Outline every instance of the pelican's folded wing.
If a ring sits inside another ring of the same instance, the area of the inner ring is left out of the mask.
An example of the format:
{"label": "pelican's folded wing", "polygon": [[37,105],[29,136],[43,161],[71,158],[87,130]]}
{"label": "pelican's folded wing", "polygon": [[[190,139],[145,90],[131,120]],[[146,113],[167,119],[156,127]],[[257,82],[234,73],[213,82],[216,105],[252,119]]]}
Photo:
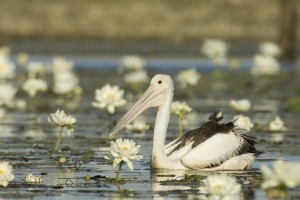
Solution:
{"label": "pelican's folded wing", "polygon": [[236,128],[232,122],[225,124],[219,124],[213,121],[209,121],[204,124],[199,128],[191,131],[169,144],[169,158],[174,158],[176,154],[176,157],[181,156],[181,161],[184,166],[191,169],[199,169],[208,168],[220,165],[227,160],[238,155],[246,153],[256,153],[254,137],[243,135],[248,130],[240,129]]}

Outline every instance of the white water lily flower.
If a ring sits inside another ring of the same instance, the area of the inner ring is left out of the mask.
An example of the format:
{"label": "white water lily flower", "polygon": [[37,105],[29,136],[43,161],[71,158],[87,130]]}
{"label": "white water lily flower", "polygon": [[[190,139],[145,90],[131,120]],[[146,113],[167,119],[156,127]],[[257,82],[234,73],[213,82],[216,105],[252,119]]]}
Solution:
{"label": "white water lily flower", "polygon": [[109,160],[113,160],[113,167],[115,167],[120,164],[121,160],[122,161],[126,162],[127,166],[133,171],[133,165],[131,161],[132,160],[139,160],[143,158],[143,156],[141,155],[137,155],[137,154],[139,151],[141,146],[140,145],[136,145],[134,141],[133,140],[125,139],[124,140],[121,138],[119,138],[115,141],[117,142],[111,141],[111,148],[110,155],[104,157],[104,158]]}
{"label": "white water lily flower", "polygon": [[74,65],[75,64],[71,61],[64,59],[66,58],[60,57],[55,57],[53,60],[52,66],[53,68],[53,72],[54,74],[58,73],[69,72],[73,69]]}
{"label": "white water lily flower", "polygon": [[271,118],[268,123],[268,130],[271,131],[285,131],[286,129],[286,127],[284,127],[284,123],[279,116],[274,116],[276,117]]}
{"label": "white water lily flower", "polygon": [[12,63],[9,59],[9,57],[2,53],[0,53],[0,80],[3,79],[10,79],[15,77],[15,68],[16,68],[14,64],[15,63]]}
{"label": "white water lily flower", "polygon": [[280,65],[277,60],[273,57],[265,55],[255,55],[253,61],[254,63],[252,68],[250,69],[250,73],[255,76],[268,75],[275,75],[279,74],[280,70]]}
{"label": "white water lily flower", "polygon": [[236,119],[237,119],[234,123],[234,125],[240,128],[249,130],[254,127],[254,125],[251,121],[250,118],[241,114],[239,115],[234,116],[233,121]]}
{"label": "white water lily flower", "polygon": [[272,169],[265,165],[262,165],[260,168],[262,172],[263,178],[264,176],[264,181],[261,186],[263,189],[280,187],[281,186],[285,186],[289,188],[294,188],[300,185],[300,163],[291,162],[280,160],[278,160],[273,163],[273,169]]}
{"label": "white water lily flower", "polygon": [[27,92],[28,93],[30,97],[34,97],[35,96],[37,92],[42,92],[46,91],[48,87],[47,83],[44,80],[40,79],[36,79],[32,78],[31,79],[27,79],[27,80],[24,84],[23,86],[23,90]]}
{"label": "white water lily flower", "polygon": [[14,103],[14,107],[18,110],[24,110],[27,106],[27,105],[26,101],[20,99],[16,99]]}
{"label": "white water lily flower", "polygon": [[282,51],[278,44],[277,44],[273,42],[263,42],[259,45],[259,49],[262,54],[274,57],[280,56]]}
{"label": "white water lily flower", "polygon": [[107,108],[108,112],[112,115],[115,111],[115,107],[117,107],[125,105],[128,102],[124,99],[123,98],[124,94],[124,90],[120,90],[119,87],[120,86],[112,86],[109,84],[107,84],[100,89],[96,89],[95,94],[95,102],[92,102],[92,106],[100,108]]}
{"label": "white water lily flower", "polygon": [[54,83],[53,92],[59,95],[62,95],[69,94],[75,90],[75,89],[79,84],[79,80],[74,73],[70,71],[65,71],[67,72],[58,73],[54,75]]}
{"label": "white water lily flower", "polygon": [[229,105],[233,110],[237,111],[244,112],[248,111],[251,107],[251,103],[250,101],[246,99],[241,99],[243,100],[231,100],[229,101]]}
{"label": "white water lily flower", "polygon": [[149,78],[147,74],[147,71],[143,70],[141,70],[137,71],[131,72],[125,75],[124,74],[124,79],[126,83],[131,84],[136,84],[147,83],[149,80]]}
{"label": "white water lily flower", "polygon": [[241,190],[241,184],[237,183],[236,177],[232,177],[225,174],[214,174],[209,176],[204,181],[205,186],[204,187],[207,192],[209,195],[209,199],[229,200],[231,200],[233,195],[239,193]]}
{"label": "white water lily flower", "polygon": [[176,101],[172,103],[171,106],[171,113],[173,113],[177,115],[190,113],[193,109],[187,104],[184,102],[182,102]]}
{"label": "white water lily flower", "polygon": [[200,50],[203,54],[209,58],[217,65],[222,65],[227,61],[226,56],[229,49],[229,45],[225,42],[221,40],[215,39],[205,39],[203,45],[200,49]]}
{"label": "white water lily flower", "polygon": [[9,107],[13,107],[13,104],[15,96],[17,92],[17,90],[12,84],[2,83],[4,84],[0,84],[0,106],[5,105]]}
{"label": "white water lily flower", "polygon": [[20,52],[19,54],[18,52],[17,59],[17,64],[21,66],[24,66],[27,62],[29,58],[29,55],[28,54],[24,52]]}
{"label": "white water lily flower", "polygon": [[36,183],[40,184],[44,183],[44,180],[39,176],[35,176],[30,173],[25,179],[25,182],[28,183]]}
{"label": "white water lily flower", "polygon": [[2,162],[0,162],[0,185],[3,185],[1,186],[6,187],[9,183],[11,181],[14,179],[13,169],[12,164],[11,166],[8,162],[4,161]]}
{"label": "white water lily flower", "polygon": [[193,86],[197,85],[198,81],[201,77],[201,73],[200,75],[196,70],[197,69],[192,68],[191,69],[185,70],[180,71],[176,77],[176,82],[177,80],[180,84],[181,89],[182,88],[186,88],[189,85]]}
{"label": "white water lily flower", "polygon": [[58,109],[55,113],[51,114],[50,113],[51,118],[49,117],[48,116],[48,120],[51,124],[55,124],[62,127],[67,126],[68,134],[70,136],[74,129],[73,128],[76,121],[77,121],[75,117],[69,115],[69,116],[65,114],[64,110],[60,110]]}
{"label": "white water lily flower", "polygon": [[46,73],[46,68],[42,62],[29,62],[27,65],[26,69],[27,69],[29,79],[30,78],[35,78],[40,75],[42,75]]}
{"label": "white water lily flower", "polygon": [[121,65],[121,70],[125,69],[126,70],[132,70],[137,71],[141,70],[145,67],[146,63],[147,62],[143,60],[143,59],[138,56],[133,55],[131,56],[125,56],[122,58]]}
{"label": "white water lily flower", "polygon": [[145,121],[137,119],[138,120],[134,120],[132,124],[128,124],[126,127],[127,130],[132,131],[144,131],[149,129],[150,127]]}

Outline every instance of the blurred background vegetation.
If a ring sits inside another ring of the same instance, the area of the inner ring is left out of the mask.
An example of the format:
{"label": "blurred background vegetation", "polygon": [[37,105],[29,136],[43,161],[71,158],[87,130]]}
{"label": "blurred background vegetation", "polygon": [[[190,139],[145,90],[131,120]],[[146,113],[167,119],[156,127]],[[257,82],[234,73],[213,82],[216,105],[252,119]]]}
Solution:
{"label": "blurred background vegetation", "polygon": [[25,51],[29,53],[53,53],[57,51],[61,53],[81,54],[88,53],[118,53],[123,54],[131,49],[131,53],[147,54],[164,53],[176,53],[180,48],[187,49],[191,47],[197,50],[204,38],[218,38],[226,40],[233,44],[250,45],[265,40],[270,40],[279,43],[286,54],[282,55],[288,59],[295,59],[297,39],[300,35],[300,27],[297,18],[300,8],[298,0],[229,0],[225,1],[215,0],[208,1],[204,0],[153,0],[149,1],[133,0],[116,0],[112,1],[104,0],[86,0],[82,1],[76,0],[0,0],[0,44],[11,46],[13,50]]}

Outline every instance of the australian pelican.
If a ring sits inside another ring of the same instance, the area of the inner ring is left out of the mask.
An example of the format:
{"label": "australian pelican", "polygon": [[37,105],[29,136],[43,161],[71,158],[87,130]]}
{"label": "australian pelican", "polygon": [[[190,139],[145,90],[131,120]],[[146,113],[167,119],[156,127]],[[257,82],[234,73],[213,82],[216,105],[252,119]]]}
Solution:
{"label": "australian pelican", "polygon": [[170,112],[173,95],[173,82],[170,76],[159,74],[153,77],[147,90],[135,104],[124,115],[115,126],[109,136],[111,137],[117,133],[145,110],[150,107],[158,107],[158,110],[155,124],[153,142],[151,164],[151,168],[184,169],[215,170],[239,170],[250,169],[254,161],[262,152],[256,150],[254,137],[245,135],[247,131],[236,127],[233,122],[220,124],[213,120],[206,122],[200,127],[187,133],[180,137],[165,145],[166,134],[170,116]]}

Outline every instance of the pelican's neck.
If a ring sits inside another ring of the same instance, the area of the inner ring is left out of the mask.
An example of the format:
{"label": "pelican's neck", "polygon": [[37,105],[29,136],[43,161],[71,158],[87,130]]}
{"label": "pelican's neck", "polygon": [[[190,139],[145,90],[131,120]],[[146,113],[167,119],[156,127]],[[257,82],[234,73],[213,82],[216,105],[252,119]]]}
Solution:
{"label": "pelican's neck", "polygon": [[165,153],[165,142],[167,130],[170,118],[170,113],[173,94],[173,90],[170,90],[169,94],[166,95],[166,101],[164,105],[159,107],[157,114],[154,131],[153,143],[152,154],[152,160],[151,164],[153,168],[169,168],[171,167],[166,167],[172,165],[172,162],[170,161]]}

